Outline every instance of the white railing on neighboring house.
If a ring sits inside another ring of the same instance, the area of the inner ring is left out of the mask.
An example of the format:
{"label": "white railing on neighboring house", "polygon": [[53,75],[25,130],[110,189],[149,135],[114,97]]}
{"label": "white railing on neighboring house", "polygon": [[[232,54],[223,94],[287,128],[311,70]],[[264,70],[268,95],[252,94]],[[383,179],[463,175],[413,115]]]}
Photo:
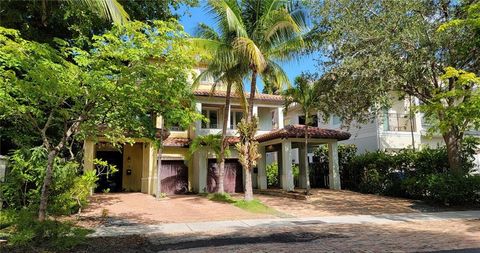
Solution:
{"label": "white railing on neighboring house", "polygon": [[411,119],[411,117],[409,114],[389,113],[385,113],[383,116],[384,131],[388,131],[407,132],[416,131],[416,125],[415,118]]}

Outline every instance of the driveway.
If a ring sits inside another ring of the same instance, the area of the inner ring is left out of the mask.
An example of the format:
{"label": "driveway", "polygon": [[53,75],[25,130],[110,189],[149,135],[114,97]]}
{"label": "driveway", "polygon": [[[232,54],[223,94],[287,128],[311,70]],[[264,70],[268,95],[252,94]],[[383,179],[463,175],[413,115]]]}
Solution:
{"label": "driveway", "polygon": [[418,201],[406,199],[381,196],[369,194],[364,194],[345,190],[311,189],[312,195],[306,200],[299,200],[276,196],[260,195],[255,196],[265,204],[283,213],[296,217],[330,216],[345,215],[369,215],[382,214],[441,211],[449,211],[445,208],[439,208],[430,206]]}
{"label": "driveway", "polygon": [[207,221],[230,220],[265,218],[273,218],[273,216],[262,214],[256,214],[245,211],[230,204],[216,202],[208,200],[207,198],[195,195],[174,195],[158,201],[151,195],[140,193],[108,193],[104,194],[94,194],[89,205],[82,213],[82,220],[97,220],[103,216],[107,217],[111,220],[120,220],[148,224]]}

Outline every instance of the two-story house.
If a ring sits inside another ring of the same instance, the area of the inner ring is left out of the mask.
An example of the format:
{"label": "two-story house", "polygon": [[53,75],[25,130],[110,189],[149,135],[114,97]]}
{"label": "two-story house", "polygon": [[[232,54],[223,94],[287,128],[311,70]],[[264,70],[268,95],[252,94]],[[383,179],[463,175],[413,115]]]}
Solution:
{"label": "two-story house", "polygon": [[[175,127],[171,128],[169,136],[164,140],[161,157],[157,157],[157,151],[150,141],[143,139],[136,139],[134,145],[126,144],[114,146],[101,137],[86,140],[84,144],[84,169],[95,169],[93,162],[94,158],[99,158],[117,166],[119,172],[107,178],[101,177],[97,191],[108,189],[112,191],[137,191],[155,195],[157,181],[157,160],[161,159],[161,188],[163,193],[172,194],[179,194],[189,192],[215,192],[218,178],[218,170],[214,154],[210,153],[206,150],[199,150],[190,156],[188,149],[191,140],[200,135],[215,134],[221,133],[223,119],[227,117],[228,123],[227,138],[230,145],[230,156],[226,158],[224,187],[227,192],[242,192],[244,188],[244,176],[234,145],[240,140],[235,127],[243,116],[239,96],[233,93],[228,115],[223,115],[225,104],[225,87],[219,85],[214,93],[210,92],[214,80],[204,79],[194,92],[196,100],[196,110],[209,120],[196,122],[186,129]],[[286,190],[293,190],[294,186],[292,171],[292,149],[299,148],[303,150],[304,127],[300,125],[285,125],[283,108],[284,100],[282,96],[257,93],[255,98],[254,113],[259,119],[259,127],[256,138],[259,143],[259,151],[262,157],[257,161],[257,166],[253,171],[252,176],[253,188],[267,189],[266,166],[268,162],[266,157],[274,157],[279,166],[280,187]],[[330,187],[336,189],[340,188],[338,165],[337,141],[348,139],[351,135],[345,131],[324,129],[312,127],[309,132],[311,145],[328,144],[332,158],[330,166],[331,173]],[[162,128],[162,121],[160,116],[156,123],[157,128]],[[305,170],[305,166],[301,164],[301,172]],[[305,187],[302,179],[299,187]]]}
{"label": "two-story house", "polygon": [[[445,145],[443,138],[439,133],[428,133],[429,126],[422,113],[411,113],[410,109],[412,105],[418,105],[419,100],[405,98],[394,102],[389,109],[386,109],[375,114],[370,122],[361,124],[354,121],[348,128],[342,125],[342,119],[334,115],[325,121],[318,114],[315,118],[315,125],[323,128],[348,130],[352,135],[350,139],[342,141],[341,144],[356,144],[358,154],[380,150],[390,152],[394,152],[402,149],[415,147],[417,150],[427,146],[433,148]],[[303,115],[298,108],[293,108],[286,117],[292,123],[302,122]],[[475,157],[477,167],[480,167],[480,151]],[[480,131],[471,131],[466,134],[476,136],[480,136]],[[298,160],[298,152],[294,154],[294,161]]]}

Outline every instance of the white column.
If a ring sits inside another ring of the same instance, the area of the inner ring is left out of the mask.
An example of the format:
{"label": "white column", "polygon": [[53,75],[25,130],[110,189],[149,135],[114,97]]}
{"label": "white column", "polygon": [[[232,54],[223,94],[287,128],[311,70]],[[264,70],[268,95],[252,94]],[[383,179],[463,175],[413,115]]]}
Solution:
{"label": "white column", "polygon": [[198,150],[194,155],[194,169],[193,173],[194,177],[193,184],[194,191],[201,193],[206,191],[207,183],[207,153],[203,150]]}
{"label": "white column", "polygon": [[337,141],[328,144],[329,166],[329,185],[330,189],[340,190],[341,189],[340,178],[339,168],[338,155],[338,145]]}
{"label": "white column", "polygon": [[258,117],[258,107],[259,106],[255,105],[253,107],[253,115],[257,117]]}
{"label": "white column", "polygon": [[283,107],[279,107],[277,110],[277,116],[278,124],[278,128],[280,129],[284,128],[284,118]]}
{"label": "white column", "polygon": [[259,146],[259,152],[261,156],[262,157],[258,159],[257,164],[258,171],[257,178],[257,187],[260,189],[267,189],[267,185],[266,168],[266,156],[265,147],[263,146]]}
{"label": "white column", "polygon": [[305,152],[306,154],[305,148],[302,147],[298,149],[299,151],[299,155],[298,159],[299,163],[299,171],[300,169],[299,178],[299,187],[302,188],[306,189],[306,181],[305,177],[306,171],[305,156]]}
{"label": "white column", "polygon": [[[232,129],[231,124],[232,126],[231,121],[232,123],[231,114],[231,105],[230,103],[228,108],[227,123],[227,129]],[[225,115],[224,116],[225,118]]]}
{"label": "white column", "polygon": [[291,141],[287,140],[283,140],[285,141],[282,141],[282,176],[281,178],[282,188],[287,191],[293,191],[294,189],[294,183],[292,169],[292,157],[291,152],[292,150],[291,145]]}

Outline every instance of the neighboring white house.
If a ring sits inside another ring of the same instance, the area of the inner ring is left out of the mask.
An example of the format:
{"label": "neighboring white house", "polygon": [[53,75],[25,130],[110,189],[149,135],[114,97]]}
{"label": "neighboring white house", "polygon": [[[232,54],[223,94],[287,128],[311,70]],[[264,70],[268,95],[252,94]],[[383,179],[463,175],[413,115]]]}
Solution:
{"label": "neighboring white house", "polygon": [[[340,142],[340,144],[356,144],[358,154],[379,150],[386,151],[397,151],[402,149],[414,147],[417,149],[427,146],[434,148],[445,145],[443,138],[440,134],[431,134],[427,131],[429,127],[425,121],[422,113],[418,113],[410,114],[410,105],[419,103],[415,100],[411,101],[407,98],[394,102],[390,109],[381,112],[374,116],[370,122],[365,124],[361,124],[354,122],[348,127],[342,126],[342,121],[340,117],[334,115],[324,122],[321,117],[317,117],[318,126],[322,128],[346,130],[351,133],[351,138],[347,140]],[[297,123],[302,120],[303,115],[298,108],[292,108],[285,118],[290,122]],[[477,166],[480,167],[480,151],[475,157]],[[467,132],[470,135],[480,136],[480,131]],[[298,161],[298,155],[294,154],[294,160]]]}

